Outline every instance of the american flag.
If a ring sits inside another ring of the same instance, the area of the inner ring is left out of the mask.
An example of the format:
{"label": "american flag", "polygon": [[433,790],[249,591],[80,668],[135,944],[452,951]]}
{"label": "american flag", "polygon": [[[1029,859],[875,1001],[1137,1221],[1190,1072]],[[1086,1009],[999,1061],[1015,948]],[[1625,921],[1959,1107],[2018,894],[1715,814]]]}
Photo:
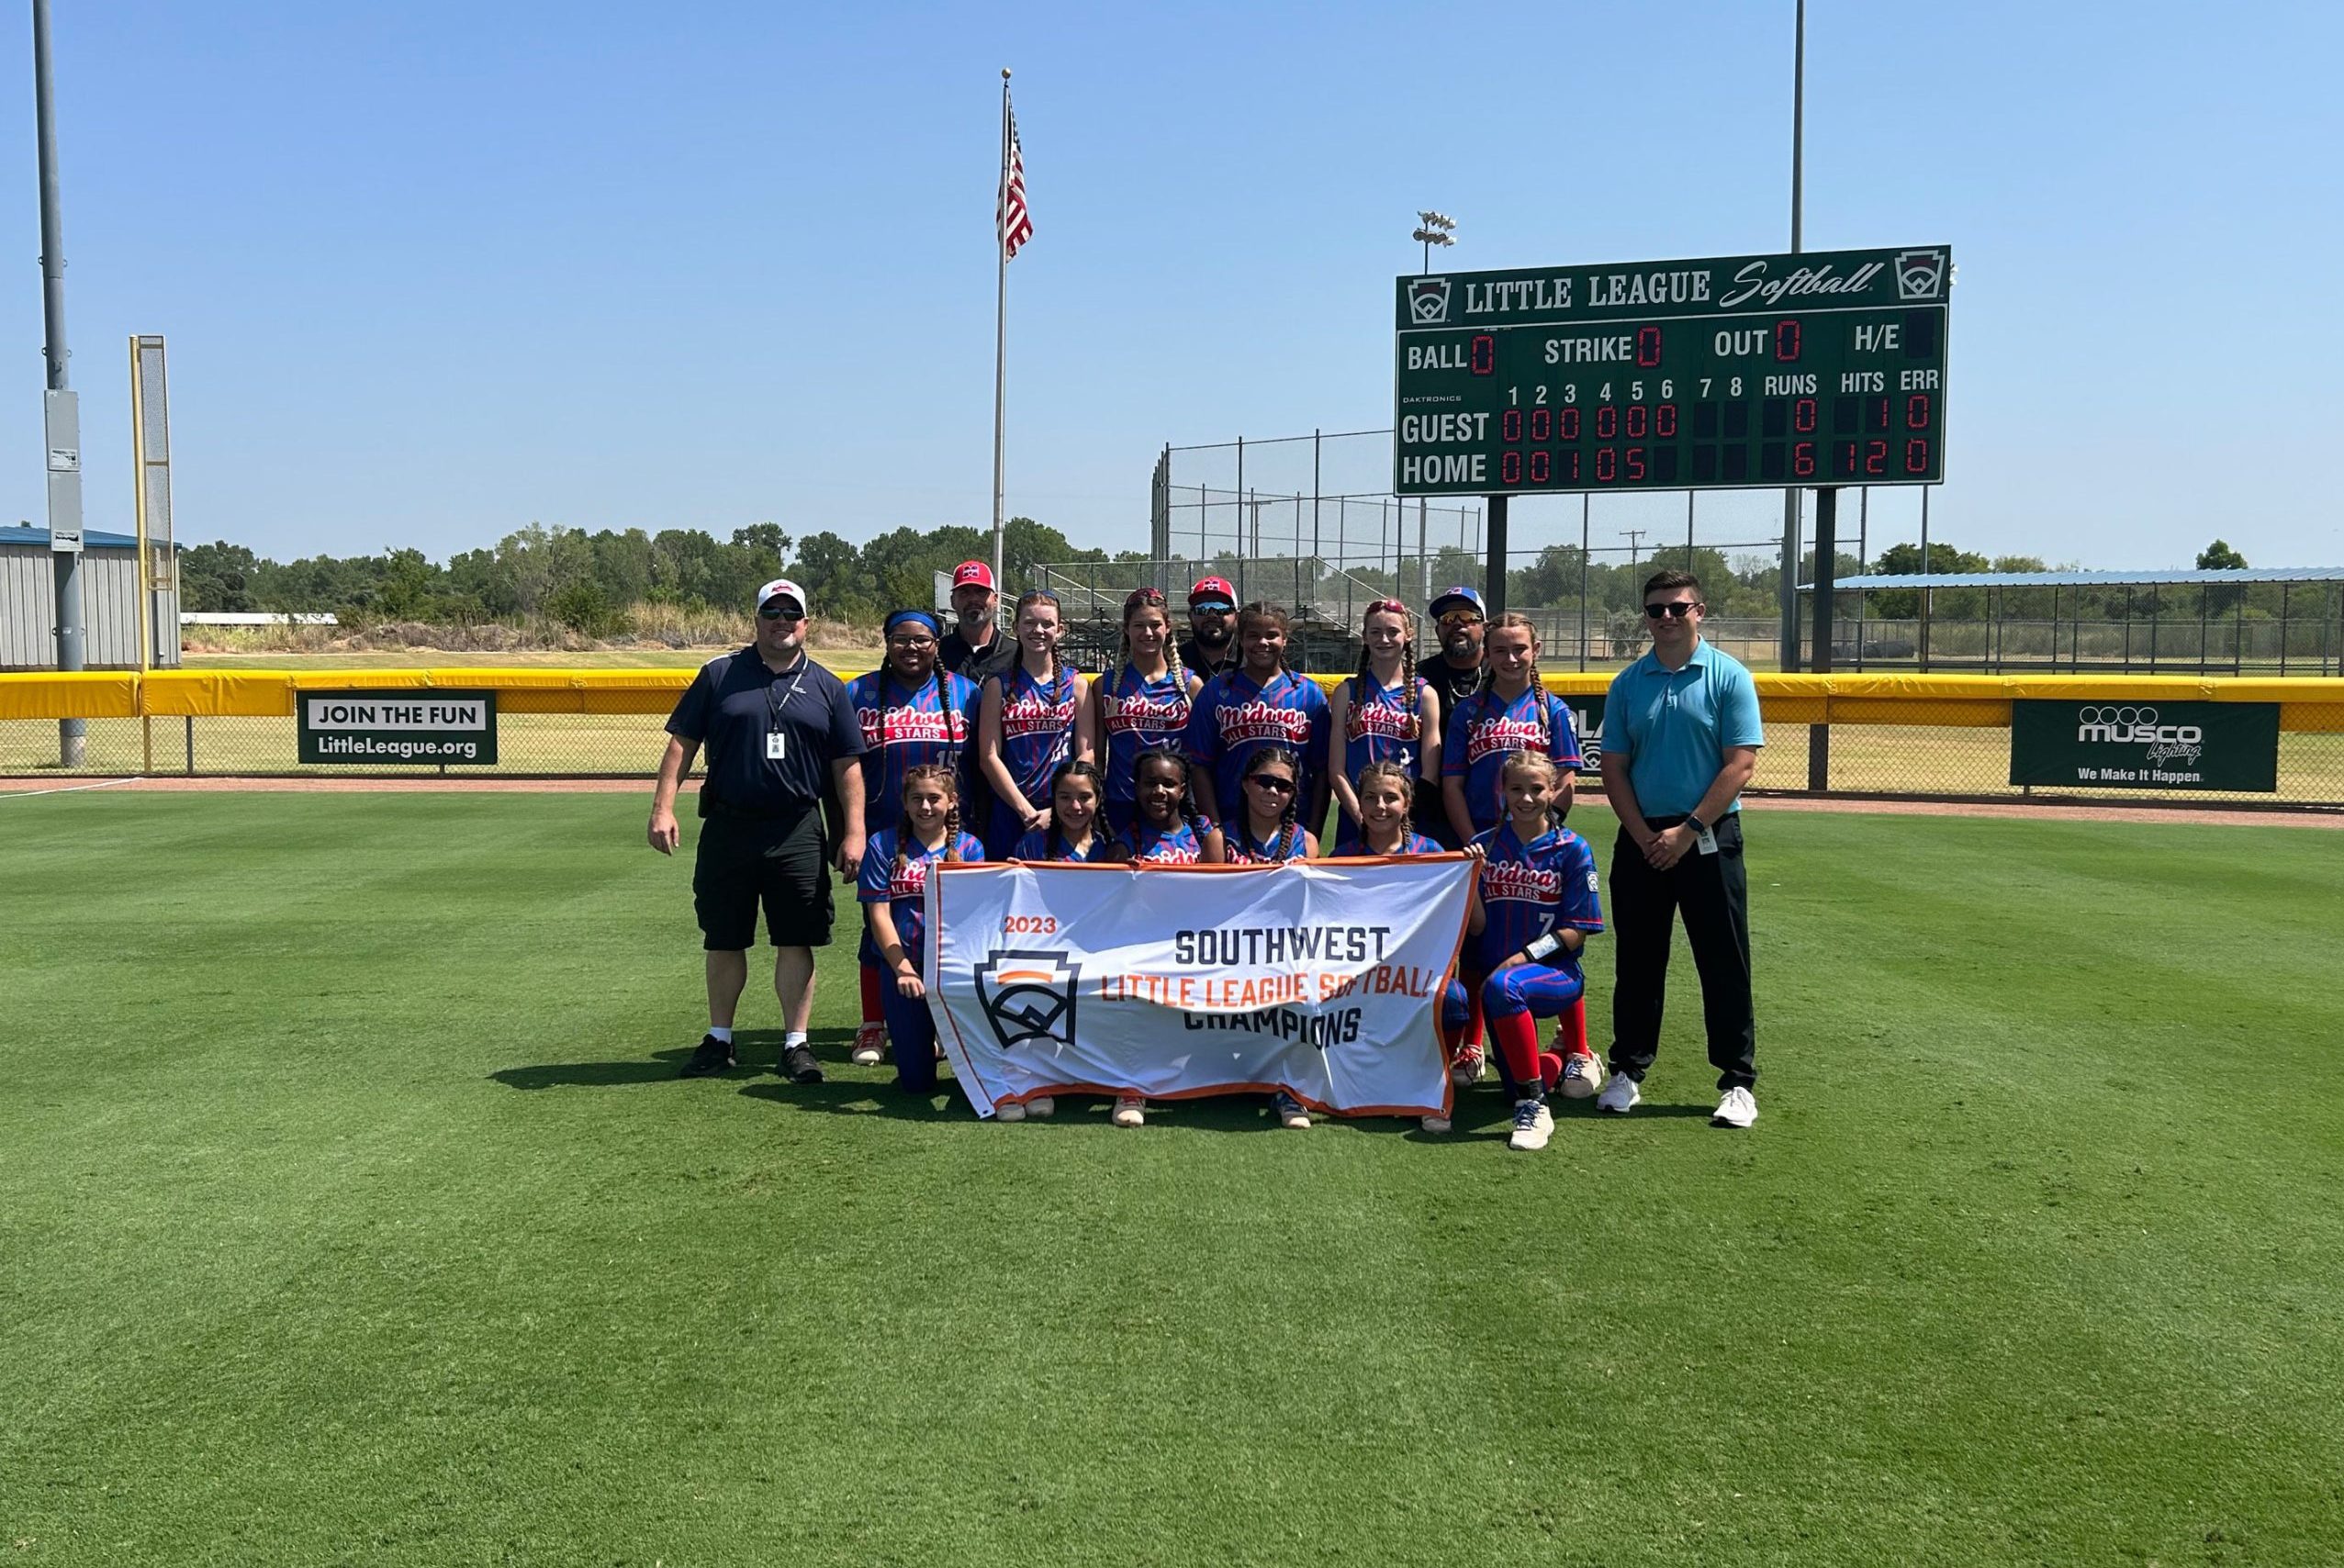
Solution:
{"label": "american flag", "polygon": [[1020,248],[1032,238],[1033,229],[1026,203],[1021,151],[1013,111],[1009,116],[1006,151],[997,217],[997,228],[1004,259],[1013,259]]}

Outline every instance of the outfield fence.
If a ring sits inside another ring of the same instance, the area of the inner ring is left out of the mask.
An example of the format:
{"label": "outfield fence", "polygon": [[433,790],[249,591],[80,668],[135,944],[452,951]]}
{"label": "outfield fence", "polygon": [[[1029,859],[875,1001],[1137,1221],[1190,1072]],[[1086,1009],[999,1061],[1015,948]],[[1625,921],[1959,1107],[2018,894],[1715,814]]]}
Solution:
{"label": "outfield fence", "polygon": [[[1768,734],[1753,791],[1950,800],[2030,800],[2083,803],[2236,804],[2344,811],[2344,678],[2215,678],[1942,675],[1786,675],[1755,673]],[[393,776],[543,778],[635,777],[649,782],[664,743],[663,721],[695,672],[689,669],[366,668],[345,671],[175,671],[0,674],[0,778],[146,775],[226,778]],[[2278,789],[2267,792],[2078,788],[2031,790],[2008,783],[2013,701],[2035,700],[2142,706],[2173,702],[2273,703],[2279,708]],[[304,690],[432,691],[494,691],[497,704],[498,762],[488,767],[297,763],[296,702]],[[70,773],[59,766],[58,720],[87,721],[85,763]],[[1608,673],[1550,675],[1548,686],[1574,700],[1601,697]]]}

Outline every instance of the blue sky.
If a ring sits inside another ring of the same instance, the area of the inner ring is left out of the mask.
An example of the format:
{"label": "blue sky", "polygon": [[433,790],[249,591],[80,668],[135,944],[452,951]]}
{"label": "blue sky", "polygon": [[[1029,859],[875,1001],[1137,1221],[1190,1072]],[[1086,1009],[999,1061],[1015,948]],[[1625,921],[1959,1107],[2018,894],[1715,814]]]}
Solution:
{"label": "blue sky", "polygon": [[[126,335],[169,338],[181,537],[237,539],[278,556],[412,544],[441,557],[528,523],[876,530],[985,521],[989,513],[997,69],[1013,65],[1037,237],[1011,266],[1010,506],[1105,547],[1144,544],[1148,473],[1161,444],[1387,425],[1391,412],[1390,278],[1416,265],[1413,211],[1433,205],[1461,218],[1456,267],[1520,266],[1756,252],[1787,244],[1790,4],[1710,0],[1661,6],[1105,8],[545,5],[64,4],[55,15],[70,322],[93,528],[129,526]],[[2172,566],[2220,533],[2260,565],[2344,565],[2344,514],[2323,471],[2339,456],[2344,113],[2332,82],[2344,12],[2326,6],[1887,6],[1814,0],[1809,15],[1807,245],[1955,245],[1947,483],[1932,502],[1932,533],[1973,548],[2113,566]],[[20,17],[0,72],[0,150],[17,263],[1,297],[1,518],[41,521],[40,327],[28,28]],[[1779,499],[1703,499],[1703,538],[1763,537]],[[1578,534],[1576,501],[1518,506],[1517,543]],[[1598,503],[1597,537],[1674,512],[1683,504]],[[1911,537],[1914,496],[1876,497],[1875,534]]]}

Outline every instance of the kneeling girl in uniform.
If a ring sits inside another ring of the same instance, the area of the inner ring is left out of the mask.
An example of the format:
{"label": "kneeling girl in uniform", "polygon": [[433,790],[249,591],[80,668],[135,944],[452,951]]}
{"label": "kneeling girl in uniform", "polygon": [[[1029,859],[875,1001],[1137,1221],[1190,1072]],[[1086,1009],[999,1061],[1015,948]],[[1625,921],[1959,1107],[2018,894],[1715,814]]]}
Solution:
{"label": "kneeling girl in uniform", "polygon": [[1247,759],[1241,773],[1239,815],[1224,833],[1228,862],[1241,864],[1276,864],[1317,856],[1317,836],[1299,823],[1300,767],[1298,755],[1284,746],[1271,745],[1256,749]]}
{"label": "kneeling girl in uniform", "polygon": [[871,834],[860,868],[858,896],[865,910],[867,928],[862,961],[880,977],[881,1003],[897,1065],[896,1086],[914,1095],[932,1095],[936,1086],[935,1026],[925,1001],[921,970],[925,894],[930,867],[937,861],[973,861],[984,858],[982,845],[962,830],[956,767],[943,764],[918,764],[905,769],[898,823]]}
{"label": "kneeling girl in uniform", "polygon": [[1106,860],[1111,846],[1105,823],[1102,819],[1104,781],[1100,768],[1082,758],[1070,758],[1059,764],[1049,782],[1050,821],[1047,827],[1028,832],[1017,844],[1013,858],[1023,861],[1088,863]]}
{"label": "kneeling girl in uniform", "polygon": [[[1384,758],[1363,765],[1351,783],[1350,797],[1360,810],[1357,822],[1347,822],[1332,853],[1334,857],[1396,857],[1442,853],[1441,846],[1414,829],[1412,806],[1418,781],[1408,764]],[[1423,1131],[1438,1134],[1450,1132],[1452,1123],[1449,1116],[1430,1114],[1420,1118]],[[1476,1037],[1468,1047],[1475,1058],[1474,1075],[1478,1076],[1479,1042]],[[1454,1055],[1449,1057],[1453,1084],[1457,1079]]]}
{"label": "kneeling girl in uniform", "polygon": [[[1222,833],[1197,812],[1191,791],[1191,764],[1183,751],[1172,745],[1142,750],[1135,767],[1135,818],[1129,829],[1116,834],[1107,857],[1114,861],[1140,865],[1220,864],[1227,859]],[[1145,1125],[1145,1098],[1134,1092],[1117,1095],[1110,1119],[1116,1126],[1136,1127]]]}
{"label": "kneeling girl in uniform", "polygon": [[1553,1127],[1545,1092],[1567,1065],[1560,1055],[1541,1052],[1534,1017],[1554,1017],[1579,1002],[1586,987],[1579,965],[1586,939],[1603,929],[1595,857],[1582,837],[1560,824],[1572,793],[1572,780],[1543,753],[1516,751],[1506,757],[1499,771],[1507,818],[1474,840],[1482,852],[1461,976],[1446,987],[1441,1019],[1444,1042],[1462,1032],[1478,1003],[1516,1109],[1510,1148],[1532,1151],[1545,1148]]}

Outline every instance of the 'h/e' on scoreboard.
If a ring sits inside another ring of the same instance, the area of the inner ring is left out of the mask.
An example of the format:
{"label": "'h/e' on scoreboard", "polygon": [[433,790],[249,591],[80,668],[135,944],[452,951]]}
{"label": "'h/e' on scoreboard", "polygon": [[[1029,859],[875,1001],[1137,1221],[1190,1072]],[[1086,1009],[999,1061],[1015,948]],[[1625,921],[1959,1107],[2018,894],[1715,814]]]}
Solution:
{"label": "'h/e' on scoreboard", "polygon": [[1947,305],[1953,266],[1948,246],[1408,276],[1396,279],[1395,493],[1503,495],[1612,490],[1937,483],[1944,476]]}

